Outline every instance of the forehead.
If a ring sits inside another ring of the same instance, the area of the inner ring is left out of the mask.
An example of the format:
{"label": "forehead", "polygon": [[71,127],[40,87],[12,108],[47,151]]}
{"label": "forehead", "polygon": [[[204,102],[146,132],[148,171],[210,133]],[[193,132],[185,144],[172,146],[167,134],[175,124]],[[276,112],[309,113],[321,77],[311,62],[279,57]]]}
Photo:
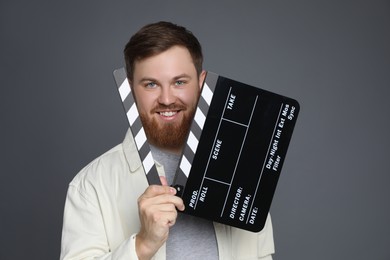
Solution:
{"label": "forehead", "polygon": [[180,46],[174,46],[163,52],[158,54],[135,62],[134,67],[134,73],[133,77],[135,81],[139,80],[145,77],[151,77],[159,79],[172,78],[176,76],[182,74],[187,74],[191,76],[196,75],[196,69],[190,53],[187,48]]}

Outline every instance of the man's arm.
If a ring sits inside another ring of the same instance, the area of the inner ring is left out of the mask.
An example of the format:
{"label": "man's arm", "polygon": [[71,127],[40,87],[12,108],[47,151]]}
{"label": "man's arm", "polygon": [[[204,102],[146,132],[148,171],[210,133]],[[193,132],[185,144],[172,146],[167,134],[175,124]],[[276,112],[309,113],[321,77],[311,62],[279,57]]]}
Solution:
{"label": "man's arm", "polygon": [[[183,210],[184,206],[183,202],[180,197],[175,196],[176,191],[172,187],[153,185],[148,187],[138,200],[141,229],[139,233],[132,235],[124,241],[114,250],[108,245],[107,238],[100,207],[92,201],[75,186],[70,185],[68,191],[64,213],[64,219],[62,236],[61,255],[60,259],[149,259],[154,255],[167,239],[170,227],[175,223],[177,215],[176,208]],[[161,181],[166,184],[164,177]]]}
{"label": "man's arm", "polygon": [[138,205],[141,224],[141,229],[136,238],[136,249],[139,259],[150,259],[167,240],[169,232],[169,228],[175,224],[177,216],[177,212],[176,208],[180,210],[184,210],[184,204],[181,198],[175,196],[176,192],[174,188],[168,186],[164,177],[161,177],[162,186],[154,185],[148,187],[143,195],[142,194],[138,200]]}

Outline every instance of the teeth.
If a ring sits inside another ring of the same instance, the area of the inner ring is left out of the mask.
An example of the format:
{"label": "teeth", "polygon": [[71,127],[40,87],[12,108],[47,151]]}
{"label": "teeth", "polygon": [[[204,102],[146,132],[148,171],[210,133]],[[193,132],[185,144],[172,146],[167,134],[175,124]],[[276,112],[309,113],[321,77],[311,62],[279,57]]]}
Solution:
{"label": "teeth", "polygon": [[160,115],[167,117],[170,117],[176,114],[178,112],[169,111],[165,111],[167,112],[160,112]]}

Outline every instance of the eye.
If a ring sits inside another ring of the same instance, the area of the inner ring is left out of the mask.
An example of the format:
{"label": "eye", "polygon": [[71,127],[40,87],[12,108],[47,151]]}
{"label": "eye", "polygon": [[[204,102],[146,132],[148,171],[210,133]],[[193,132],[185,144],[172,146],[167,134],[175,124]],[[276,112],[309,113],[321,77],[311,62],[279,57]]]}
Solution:
{"label": "eye", "polygon": [[151,82],[147,82],[145,85],[146,88],[154,88],[158,85],[154,82],[152,80]]}
{"label": "eye", "polygon": [[177,80],[175,83],[176,86],[181,86],[186,84],[186,81],[182,80]]}

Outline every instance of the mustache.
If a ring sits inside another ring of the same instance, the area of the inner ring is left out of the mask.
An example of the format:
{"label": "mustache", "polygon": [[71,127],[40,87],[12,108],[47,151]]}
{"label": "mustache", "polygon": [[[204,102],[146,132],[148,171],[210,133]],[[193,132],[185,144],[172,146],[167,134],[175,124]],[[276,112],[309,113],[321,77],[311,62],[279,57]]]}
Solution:
{"label": "mustache", "polygon": [[171,105],[157,104],[152,110],[153,113],[161,111],[172,110],[186,110],[187,107],[185,105],[181,104],[169,104]]}

